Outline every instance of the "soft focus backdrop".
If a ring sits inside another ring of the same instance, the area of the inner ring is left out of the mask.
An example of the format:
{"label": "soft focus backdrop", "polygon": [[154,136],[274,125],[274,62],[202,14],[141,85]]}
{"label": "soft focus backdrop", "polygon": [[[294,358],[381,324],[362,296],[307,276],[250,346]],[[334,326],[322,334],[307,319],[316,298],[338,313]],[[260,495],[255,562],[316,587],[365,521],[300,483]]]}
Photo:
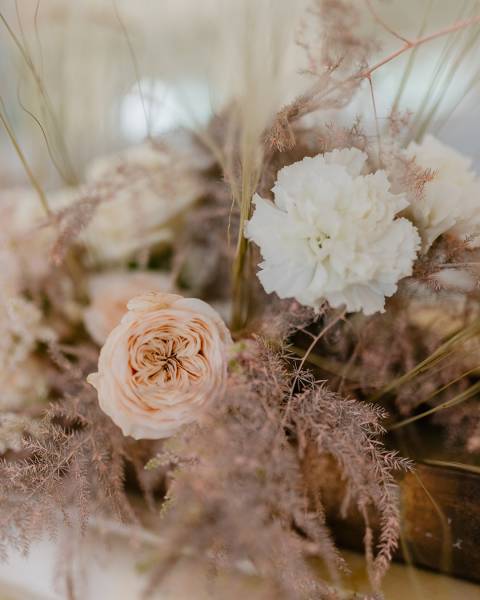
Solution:
{"label": "soft focus backdrop", "polygon": [[[306,15],[307,1],[255,0],[165,0],[159,2],[116,0],[86,0],[74,3],[61,0],[1,0],[0,57],[0,92],[4,110],[23,149],[40,179],[52,188],[59,183],[59,170],[68,183],[80,178],[85,165],[97,155],[140,141],[148,134],[159,135],[183,124],[199,127],[228,104],[230,97],[245,93],[245,63],[261,85],[262,71],[274,68],[278,73],[277,106],[303,89],[311,79],[300,72],[308,67],[303,50],[295,42]],[[399,108],[424,116],[432,114],[432,127],[439,135],[479,160],[480,142],[469,125],[471,110],[479,103],[478,33],[469,30],[422,46],[415,55],[415,60],[401,96],[397,89],[409,59],[407,53],[375,73],[373,82],[379,120],[385,119],[396,97]],[[434,31],[478,10],[480,4],[474,0],[372,0],[376,16],[401,35],[414,39],[422,32]],[[1,150],[0,187],[25,180],[23,170],[4,133],[0,137]],[[379,27],[365,2],[365,20],[358,27],[370,27],[381,34],[380,57],[402,45],[398,39]],[[366,82],[353,109],[372,125],[374,111]],[[283,44],[282,64],[266,65],[272,45]],[[48,97],[55,120],[46,115],[44,92]],[[278,32],[278,41],[264,33],[270,30]],[[18,42],[29,51],[27,57],[19,50]],[[42,123],[44,135],[35,119]]]}

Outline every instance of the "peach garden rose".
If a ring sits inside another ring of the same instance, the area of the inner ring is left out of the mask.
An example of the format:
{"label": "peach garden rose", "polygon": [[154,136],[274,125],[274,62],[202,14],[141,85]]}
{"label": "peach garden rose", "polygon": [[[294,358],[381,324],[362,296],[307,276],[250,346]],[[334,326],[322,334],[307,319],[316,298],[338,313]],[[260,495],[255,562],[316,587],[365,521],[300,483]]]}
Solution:
{"label": "peach garden rose", "polygon": [[152,292],[133,298],[128,304],[128,311],[117,326],[111,332],[101,350],[98,365],[98,372],[90,375],[87,380],[97,389],[100,407],[122,430],[124,434],[139,439],[157,439],[169,437],[174,434],[184,425],[197,421],[214,399],[223,392],[226,380],[227,366],[227,352],[231,342],[230,333],[217,312],[206,303],[200,300],[167,293]]}

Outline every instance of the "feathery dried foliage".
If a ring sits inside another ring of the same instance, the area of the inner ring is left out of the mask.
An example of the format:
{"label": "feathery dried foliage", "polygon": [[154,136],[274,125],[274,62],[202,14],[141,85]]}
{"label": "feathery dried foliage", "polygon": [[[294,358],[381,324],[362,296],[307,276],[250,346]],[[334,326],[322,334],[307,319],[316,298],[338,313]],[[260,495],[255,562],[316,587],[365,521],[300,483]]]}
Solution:
{"label": "feathery dried foliage", "polygon": [[47,224],[54,223],[57,229],[57,233],[55,241],[51,249],[51,259],[54,265],[59,266],[64,260],[70,248],[78,239],[81,233],[90,223],[95,213],[97,207],[104,197],[102,193],[92,192],[86,192],[85,195],[77,199],[73,205],[62,209],[49,218]]}
{"label": "feathery dried foliage", "polygon": [[435,178],[435,172],[431,169],[425,169],[418,165],[415,158],[407,159],[396,154],[393,158],[391,167],[392,179],[393,184],[398,185],[401,190],[406,192],[409,198],[414,202],[418,202],[423,198],[425,185],[430,182]]}
{"label": "feathery dried foliage", "polygon": [[456,406],[451,409],[437,412],[434,417],[434,422],[444,427],[447,433],[447,441],[450,446],[463,449],[468,454],[478,455],[480,452],[480,408],[478,398],[475,397],[470,400],[461,406]]}
{"label": "feathery dried foliage", "polygon": [[276,180],[278,172],[281,168],[301,160],[307,156],[312,156],[338,149],[355,147],[368,153],[370,144],[367,134],[364,130],[361,118],[357,117],[350,127],[343,126],[332,121],[308,127],[302,126],[301,122],[293,122],[290,127],[295,141],[294,145],[280,148],[275,145],[271,145],[267,135],[266,139],[265,158],[264,166],[257,190],[260,195],[265,198],[272,198],[271,190]]}
{"label": "feathery dried foliage", "polygon": [[[353,501],[363,517],[366,525],[365,544],[370,577],[375,589],[379,589],[381,580],[389,566],[393,554],[397,547],[400,533],[400,515],[398,501],[398,489],[392,472],[410,470],[411,463],[394,452],[385,450],[379,438],[385,431],[381,423],[387,416],[382,408],[352,399],[345,399],[329,391],[324,387],[315,387],[295,396],[291,409],[298,438],[301,442],[300,453],[305,453],[308,444],[313,444],[319,456],[326,455],[333,457],[338,464],[342,479],[346,482],[340,510],[344,517]],[[378,550],[376,557],[373,548],[373,538],[369,514],[372,510],[380,516],[380,536],[377,544]]]}
{"label": "feathery dried foliage", "polygon": [[[121,435],[111,436],[110,423],[103,421],[103,436],[93,432],[90,407],[82,402],[82,409],[66,401],[60,411],[52,410],[40,425],[36,437],[26,437],[23,446],[24,458],[3,459],[0,469],[3,481],[8,483],[8,487],[2,491],[2,515],[0,519],[0,526],[2,533],[2,554],[6,555],[8,545],[27,550],[30,543],[46,531],[56,533],[60,513],[68,524],[79,524],[83,528],[91,512],[109,506],[123,516],[131,518],[133,514],[124,490],[123,452]],[[59,417],[61,413],[62,420],[71,419],[70,430],[56,421]],[[90,398],[91,405],[96,407],[96,401]]]}
{"label": "feathery dried foliage", "polygon": [[[305,360],[315,368],[319,376],[328,379],[329,387],[344,394],[352,394],[360,400],[380,402],[390,410],[390,428],[397,429],[425,417],[444,428],[446,435],[441,443],[463,454],[477,452],[478,426],[478,367],[480,359],[480,347],[477,300],[452,295],[449,302],[436,300],[431,292],[422,298],[404,303],[401,297],[391,304],[387,313],[366,318],[358,314],[338,323],[315,344],[314,350],[307,355]],[[306,330],[300,330],[294,339],[296,353],[302,357],[316,330],[312,326]],[[412,453],[430,451],[428,445],[414,443]]]}
{"label": "feathery dried foliage", "polygon": [[138,226],[138,231],[135,232],[139,248],[146,250],[146,244],[141,241],[146,237],[149,246],[155,245],[155,238],[151,229],[159,225],[166,226],[179,216],[174,210],[166,215],[164,221],[159,223],[156,216],[152,221],[148,218],[155,214],[151,208],[141,219],[134,219],[145,210],[140,201],[145,197],[159,200],[157,211],[160,218],[165,210],[160,201],[163,198],[171,198],[172,207],[178,198],[184,202],[184,197],[199,197],[202,193],[202,184],[196,173],[204,167],[204,155],[197,148],[193,151],[193,136],[179,134],[180,140],[176,140],[173,135],[169,143],[153,142],[134,148],[132,152],[98,160],[92,167],[86,185],[65,191],[64,207],[51,214],[50,218],[46,220],[46,225],[55,224],[57,231],[57,236],[50,253],[54,264],[59,265],[64,260],[69,248],[78,241],[79,236],[91,223],[97,211],[107,204],[111,205],[117,202],[119,211],[127,212]]}
{"label": "feathery dried foliage", "polygon": [[[301,557],[308,544],[293,528],[310,530],[311,539],[308,543],[312,550],[314,541],[328,539],[322,524],[310,523],[307,500],[302,491],[301,475],[294,451],[282,431],[278,402],[288,391],[290,378],[283,365],[271,352],[264,352],[261,361],[249,343],[233,366],[237,374],[231,378],[229,390],[207,426],[189,432],[173,448],[184,466],[178,469],[169,494],[170,500],[164,512],[162,532],[170,541],[166,545],[169,551],[154,576],[155,581],[188,550],[195,555],[216,564],[217,568],[234,569],[248,561],[255,573],[276,583],[272,597],[281,598],[304,597],[298,591],[308,590],[307,598],[322,591],[322,597],[328,597],[327,588],[317,582]],[[337,555],[333,550],[328,560],[338,566]],[[197,459],[194,463],[183,460],[193,456]],[[248,361],[249,374],[244,371]]]}
{"label": "feathery dried foliage", "polygon": [[228,391],[205,425],[189,430],[181,439],[170,443],[169,449],[177,455],[177,468],[163,515],[162,532],[167,539],[161,564],[153,575],[154,583],[162,578],[167,570],[188,552],[221,569],[238,569],[248,561],[251,571],[274,584],[271,598],[336,598],[333,589],[313,576],[308,564],[308,556],[320,556],[327,566],[332,582],[338,584],[345,565],[334,544],[326,523],[320,492],[322,482],[316,482],[315,492],[309,495],[304,477],[305,444],[314,444],[318,453],[332,456],[337,460],[348,483],[344,509],[353,501],[360,507],[366,520],[368,554],[372,553],[368,511],[378,511],[382,525],[377,556],[371,560],[371,584],[377,589],[397,542],[399,530],[398,504],[392,470],[409,468],[409,463],[384,450],[378,438],[383,431],[379,422],[384,416],[382,411],[353,400],[347,400],[314,383],[310,374],[292,371],[290,355],[266,345],[258,339],[238,343],[236,358],[232,360]]}
{"label": "feathery dried foliage", "polygon": [[299,34],[298,43],[305,50],[307,58],[306,72],[312,76],[313,82],[309,89],[279,111],[266,137],[267,145],[283,151],[293,148],[296,143],[294,123],[306,115],[319,110],[341,109],[349,103],[362,82],[362,74],[368,63],[368,58],[377,47],[375,38],[355,33],[359,31],[363,14],[355,4],[341,0],[314,0],[310,9],[309,29],[304,25]]}
{"label": "feathery dried foliage", "polygon": [[272,343],[278,343],[278,340],[286,340],[299,330],[303,330],[312,324],[321,317],[324,311],[315,312],[312,308],[303,306],[296,301],[281,300],[275,296],[264,309],[259,322],[254,324],[261,337]]}
{"label": "feathery dried foliage", "polygon": [[351,74],[361,67],[365,67],[369,57],[377,48],[377,44],[374,38],[366,36],[362,30],[364,11],[359,10],[353,2],[342,0],[315,0],[311,4],[307,13],[309,18],[304,22],[299,35],[298,43],[305,51],[308,62],[307,73],[317,76],[326,71],[335,72],[340,71],[341,75]]}
{"label": "feathery dried foliage", "polygon": [[[476,353],[472,354],[473,349],[471,337],[467,337],[433,361],[431,368],[415,371],[416,367],[440,349],[445,336],[450,336],[452,332],[427,326],[429,321],[439,317],[442,310],[441,305],[436,309],[432,307],[424,309],[420,303],[408,309],[397,307],[382,315],[377,315],[368,319],[358,316],[338,325],[316,347],[315,355],[310,357],[311,361],[329,375],[330,385],[354,393],[366,399],[377,390],[385,390],[402,375],[412,372],[412,377],[401,381],[401,385],[389,389],[401,414],[408,414],[429,398],[431,394],[450,383],[455,382],[434,400],[446,400],[445,394],[454,394],[462,390],[465,383],[460,376],[474,366]],[[458,316],[458,326],[469,322],[470,316],[467,312]],[[473,340],[476,334],[472,332]]]}
{"label": "feathery dried foliage", "polygon": [[24,427],[21,448],[17,445],[14,452],[6,455],[0,462],[0,471],[3,483],[1,494],[2,509],[0,514],[1,552],[3,556],[8,555],[8,547],[14,547],[27,551],[30,543],[46,532],[56,534],[61,521],[77,530],[84,530],[90,516],[105,514],[126,521],[138,521],[128,496],[125,481],[128,463],[138,470],[140,487],[151,497],[151,490],[144,475],[143,466],[147,456],[151,455],[152,447],[145,455],[145,448],[124,437],[120,430],[100,409],[94,392],[85,382],[82,361],[73,364],[59,348],[52,345],[51,352],[57,365],[63,367],[63,373],[57,380],[65,392],[65,397],[48,408],[45,415],[32,426]]}
{"label": "feathery dried foliage", "polygon": [[0,415],[0,452],[3,456],[7,451],[20,452],[23,448],[23,441],[25,434],[33,436],[39,433],[39,426],[37,421],[24,415],[20,415],[15,413],[3,412]]}
{"label": "feathery dried foliage", "polygon": [[221,185],[210,186],[210,195],[201,200],[196,210],[187,213],[181,233],[174,241],[174,249],[172,270],[180,285],[189,289],[190,294],[204,298],[208,301],[230,298],[231,289],[231,265],[233,257],[233,250],[228,243],[229,234],[234,240],[238,232],[238,211],[234,209],[230,210],[227,186]]}

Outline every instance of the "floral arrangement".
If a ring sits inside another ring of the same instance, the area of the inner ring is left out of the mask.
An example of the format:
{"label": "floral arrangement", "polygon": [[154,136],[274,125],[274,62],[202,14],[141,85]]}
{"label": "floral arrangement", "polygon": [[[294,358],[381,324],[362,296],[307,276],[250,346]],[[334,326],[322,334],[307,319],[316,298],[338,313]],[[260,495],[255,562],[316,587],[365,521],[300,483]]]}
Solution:
{"label": "floral arrangement", "polygon": [[[277,111],[246,110],[258,100],[255,91],[225,108],[201,131],[181,130],[92,162],[80,183],[45,193],[17,143],[13,146],[25,165],[32,187],[1,190],[0,272],[1,390],[0,440],[2,488],[0,526],[4,555],[11,546],[25,548],[45,531],[57,532],[62,521],[78,534],[99,517],[126,522],[140,541],[146,532],[161,534],[152,551],[150,592],[176,564],[196,560],[206,567],[260,581],[264,598],[341,598],[342,575],[348,568],[329,525],[333,479],[342,483],[333,504],[343,519],[354,510],[363,518],[365,554],[372,595],[381,598],[382,580],[399,545],[402,525],[397,481],[401,474],[415,469],[416,445],[406,432],[437,430],[443,448],[472,461],[480,449],[480,415],[478,407],[480,180],[468,158],[429,133],[412,135],[412,116],[394,109],[372,135],[358,118],[340,125],[340,118],[360,88],[369,83],[375,110],[372,75],[387,63],[439,37],[474,28],[480,23],[478,17],[461,20],[438,32],[402,42],[400,50],[372,64],[376,44],[357,32],[357,20],[366,16],[396,36],[366,1],[364,11],[339,0],[319,0],[307,15],[299,44],[307,58],[312,86]],[[319,20],[321,46],[306,37]],[[3,127],[16,142],[5,112],[0,108]],[[315,558],[326,566],[324,577],[314,571]],[[322,109],[334,117],[312,119]]]}

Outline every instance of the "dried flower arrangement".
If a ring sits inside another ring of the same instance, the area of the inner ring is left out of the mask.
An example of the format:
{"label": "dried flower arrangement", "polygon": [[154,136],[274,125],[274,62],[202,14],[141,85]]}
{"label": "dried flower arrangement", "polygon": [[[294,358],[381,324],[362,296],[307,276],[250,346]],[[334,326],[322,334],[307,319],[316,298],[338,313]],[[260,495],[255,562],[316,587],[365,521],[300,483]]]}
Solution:
{"label": "dried flower arrangement", "polygon": [[[268,582],[265,598],[341,598],[345,564],[327,513],[333,501],[340,519],[355,510],[362,518],[365,555],[373,597],[381,598],[382,580],[399,545],[402,527],[398,477],[415,470],[414,459],[423,458],[417,437],[441,428],[442,445],[472,464],[480,451],[478,268],[480,240],[480,181],[467,158],[428,133],[431,111],[421,120],[399,113],[397,98],[385,126],[370,135],[358,118],[345,127],[335,119],[308,121],[320,109],[339,115],[366,81],[376,116],[373,74],[398,56],[451,33],[478,30],[480,18],[475,15],[415,40],[404,39],[382,20],[369,0],[359,9],[342,0],[317,0],[307,14],[297,40],[305,55],[312,86],[273,115],[261,100],[272,80],[260,84],[254,66],[245,72],[244,95],[214,118],[203,131],[182,131],[94,162],[82,182],[47,195],[32,172],[1,106],[0,118],[34,188],[1,191],[1,413],[0,418],[2,555],[12,546],[26,549],[42,532],[58,530],[60,520],[80,534],[92,518],[119,519],[132,525],[132,531],[160,533],[148,594],[175,564],[195,558],[214,572],[241,572]],[[365,15],[402,42],[400,49],[372,64],[377,45],[356,26]],[[313,567],[315,559],[323,561],[327,574],[321,579]]]}

